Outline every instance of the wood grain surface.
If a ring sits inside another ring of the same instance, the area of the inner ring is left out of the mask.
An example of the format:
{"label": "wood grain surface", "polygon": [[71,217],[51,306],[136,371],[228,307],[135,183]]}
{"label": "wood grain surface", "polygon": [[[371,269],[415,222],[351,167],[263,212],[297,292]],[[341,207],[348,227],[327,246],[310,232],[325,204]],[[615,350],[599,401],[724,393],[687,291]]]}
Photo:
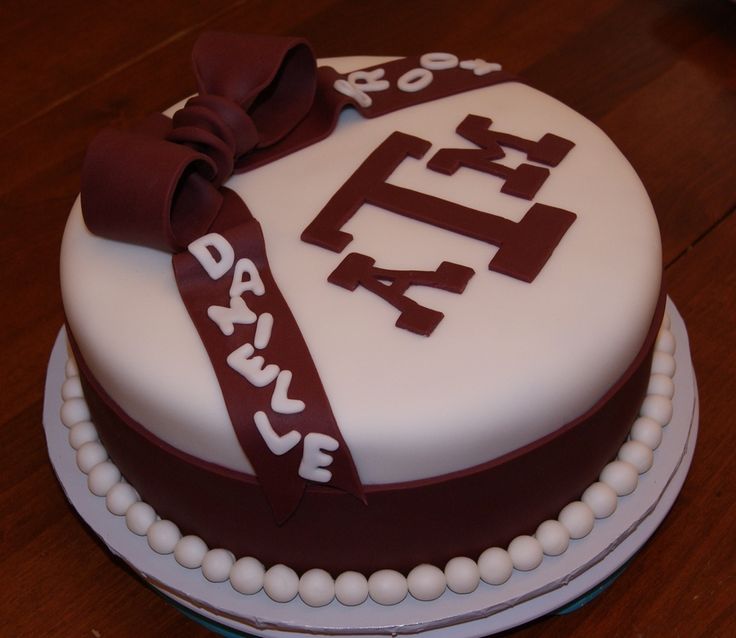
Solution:
{"label": "wood grain surface", "polygon": [[602,596],[573,614],[545,618],[507,633],[514,636],[736,636],[736,337],[736,291],[736,3],[725,0],[575,0],[555,2],[527,0],[443,2],[318,0],[309,2],[129,0],[7,1],[0,3],[0,232],[0,269],[3,297],[0,386],[0,636],[67,636],[100,637],[205,636],[209,633],[181,615],[110,555],[70,508],[48,462],[41,422],[43,382],[50,348],[63,319],[58,276],[59,245],[66,217],[77,193],[84,148],[103,125],[124,126],[195,91],[188,56],[197,34],[209,29],[306,36],[321,57],[350,54],[408,55],[440,50],[498,61],[595,121],[617,143],[639,173],[653,201],[662,230],[666,286],[688,325],[701,400],[700,434],[691,470],[678,501],[659,529],[613,586]]}

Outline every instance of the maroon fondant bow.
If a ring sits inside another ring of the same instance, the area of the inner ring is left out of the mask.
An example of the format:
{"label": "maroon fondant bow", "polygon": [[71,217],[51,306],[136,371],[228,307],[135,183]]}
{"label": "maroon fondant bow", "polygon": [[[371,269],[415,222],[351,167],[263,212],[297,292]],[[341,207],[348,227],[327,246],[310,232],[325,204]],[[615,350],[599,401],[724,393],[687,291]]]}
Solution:
{"label": "maroon fondant bow", "polygon": [[[101,236],[174,253],[173,265],[179,291],[210,358],[240,445],[250,460],[278,521],[283,521],[294,511],[309,480],[364,496],[350,452],[339,431],[313,361],[297,325],[270,272],[261,228],[240,198],[222,185],[232,173],[248,170],[284,156],[326,137],[334,128],[341,109],[350,103],[368,118],[422,102],[512,79],[502,72],[477,72],[477,60],[468,65],[457,61],[432,73],[417,57],[403,59],[361,71],[379,74],[384,87],[357,102],[364,79],[342,75],[327,66],[317,69],[311,47],[302,39],[210,33],[199,37],[192,54],[199,93],[170,119],[160,114],[148,119],[135,132],[103,131],[91,143],[83,167],[81,196],[84,219],[90,231]],[[417,70],[432,80],[420,90],[396,90],[403,78],[415,77]]]}
{"label": "maroon fondant bow", "polygon": [[[170,251],[180,251],[210,227],[223,201],[217,189],[233,172],[236,164],[252,150],[271,146],[296,128],[312,109],[317,85],[316,63],[311,49],[305,41],[294,38],[208,33],[200,37],[193,50],[193,63],[199,91],[171,120],[161,115],[150,117],[135,133],[105,130],[94,139],[87,153],[82,178],[82,204],[86,223],[92,232],[115,239]],[[325,136],[334,124],[326,121],[319,136]]]}

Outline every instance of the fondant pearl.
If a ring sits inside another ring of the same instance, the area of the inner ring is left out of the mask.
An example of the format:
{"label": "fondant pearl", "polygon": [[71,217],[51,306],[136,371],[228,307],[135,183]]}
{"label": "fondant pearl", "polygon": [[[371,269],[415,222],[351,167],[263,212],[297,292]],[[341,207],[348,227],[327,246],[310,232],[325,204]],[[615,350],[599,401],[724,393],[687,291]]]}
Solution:
{"label": "fondant pearl", "polygon": [[498,547],[493,547],[485,550],[480,556],[478,560],[479,573],[483,581],[492,585],[500,585],[506,582],[510,578],[513,571],[513,563],[510,556],[506,550]]}
{"label": "fondant pearl", "polygon": [[121,481],[121,474],[118,468],[110,461],[105,461],[94,466],[90,471],[87,478],[88,487],[91,492],[97,496],[106,496],[112,487]]}
{"label": "fondant pearl", "polygon": [[675,352],[676,345],[674,336],[668,329],[662,328],[658,334],[655,344],[655,351],[664,352],[673,355]]}
{"label": "fondant pearl", "polygon": [[526,535],[522,535],[513,539],[507,550],[516,569],[522,571],[528,571],[534,569],[540,565],[543,559],[543,550],[541,545],[538,540],[533,537]]}
{"label": "fondant pearl", "polygon": [[419,600],[426,601],[434,600],[440,597],[444,592],[446,588],[446,578],[444,572],[436,566],[427,564],[423,564],[417,566],[411,570],[407,577],[409,592],[413,597]]}
{"label": "fondant pearl", "polygon": [[203,556],[201,568],[203,575],[209,580],[213,582],[223,582],[227,580],[232,567],[235,562],[235,557],[230,551],[219,548],[215,549],[211,549]]}
{"label": "fondant pearl", "polygon": [[674,383],[671,377],[661,374],[653,374],[650,378],[647,390],[647,394],[659,395],[671,399],[674,395],[675,388],[674,387]]}
{"label": "fondant pearl", "polygon": [[199,537],[195,535],[189,535],[181,538],[176,544],[174,551],[174,557],[179,564],[186,568],[193,569],[201,567],[204,557],[208,550],[206,543]]}
{"label": "fondant pearl", "polygon": [[643,443],[633,440],[625,442],[621,448],[618,455],[618,459],[629,463],[635,467],[640,475],[649,470],[653,463],[653,453],[651,449]]}
{"label": "fondant pearl", "polygon": [[264,576],[264,583],[263,588],[266,593],[272,600],[283,603],[291,601],[297,595],[299,588],[299,577],[293,569],[281,564],[277,564],[268,569]]}
{"label": "fondant pearl", "polygon": [[624,461],[613,461],[605,466],[600,476],[600,480],[608,485],[620,496],[624,496],[629,494],[634,491],[638,483],[638,472],[634,466]]}
{"label": "fondant pearl", "polygon": [[648,395],[644,400],[640,409],[640,416],[646,416],[651,418],[662,426],[666,426],[671,420],[673,411],[672,402],[665,397],[656,395]]}
{"label": "fondant pearl", "polygon": [[147,532],[147,537],[149,545],[153,550],[160,554],[169,554],[173,552],[181,537],[178,527],[172,522],[168,520],[160,520],[153,523],[149,528]]}
{"label": "fondant pearl", "polygon": [[83,473],[88,474],[94,467],[108,458],[105,448],[98,442],[93,441],[83,444],[77,451],[76,458],[78,467]]}
{"label": "fondant pearl", "polygon": [[582,495],[581,499],[590,509],[595,517],[599,519],[608,517],[616,510],[618,502],[618,496],[614,490],[608,484],[601,482],[596,482],[589,486]]}
{"label": "fondant pearl", "polygon": [[537,529],[535,535],[541,546],[544,554],[551,556],[556,556],[565,552],[569,546],[570,534],[567,528],[561,522],[554,520],[546,520]]}
{"label": "fondant pearl", "polygon": [[571,539],[579,539],[588,535],[593,529],[595,518],[591,508],[581,501],[574,501],[565,506],[558,516],[558,521],[569,531]]}
{"label": "fondant pearl", "polygon": [[368,581],[364,575],[353,571],[348,571],[340,574],[335,581],[335,590],[337,600],[344,605],[353,606],[361,604],[368,598],[369,592]]}
{"label": "fondant pearl", "polygon": [[480,572],[477,563],[471,559],[466,557],[455,557],[448,562],[445,567],[445,576],[447,580],[447,586],[456,593],[461,594],[471,593],[477,588],[480,582]]}
{"label": "fondant pearl", "polygon": [[125,515],[126,519],[126,524],[129,530],[134,533],[141,536],[146,535],[149,528],[156,520],[156,514],[151,506],[144,502],[139,501],[130,506]]}
{"label": "fondant pearl", "polygon": [[135,490],[130,484],[119,482],[107,492],[106,499],[106,506],[111,513],[118,516],[123,516],[131,506],[139,500],[139,496]]}
{"label": "fondant pearl", "polygon": [[67,400],[75,398],[83,398],[83,394],[81,382],[78,376],[73,376],[66,379],[62,384],[61,393],[62,399]]}
{"label": "fondant pearl", "polygon": [[335,584],[330,574],[324,570],[320,569],[310,569],[300,577],[298,587],[298,593],[302,600],[307,604],[313,607],[321,607],[330,603],[335,598]]}
{"label": "fondant pearl", "polygon": [[65,375],[67,378],[77,376],[79,375],[79,370],[77,365],[74,359],[70,357],[66,362],[65,371]]}
{"label": "fondant pearl", "polygon": [[90,420],[90,413],[86,401],[82,398],[73,398],[63,402],[60,412],[61,423],[67,427],[71,427],[77,423]]}
{"label": "fondant pearl", "polygon": [[674,358],[671,354],[655,351],[653,357],[651,371],[652,374],[662,374],[670,377],[674,376],[676,368],[676,363]]}
{"label": "fondant pearl", "polygon": [[654,451],[660,445],[663,433],[662,427],[659,423],[648,417],[639,417],[632,426],[631,433],[631,439],[641,442]]}
{"label": "fondant pearl", "polygon": [[229,577],[231,585],[236,591],[245,594],[255,594],[263,588],[265,569],[262,563],[258,560],[252,557],[242,557],[235,562],[231,569]]}
{"label": "fondant pearl", "polygon": [[95,427],[93,423],[89,421],[82,421],[70,427],[68,440],[71,447],[76,450],[86,443],[98,440],[98,435]]}
{"label": "fondant pearl", "polygon": [[383,605],[392,605],[397,604],[405,599],[408,592],[408,586],[406,578],[400,573],[393,570],[385,569],[372,573],[368,580],[369,596],[376,602]]}

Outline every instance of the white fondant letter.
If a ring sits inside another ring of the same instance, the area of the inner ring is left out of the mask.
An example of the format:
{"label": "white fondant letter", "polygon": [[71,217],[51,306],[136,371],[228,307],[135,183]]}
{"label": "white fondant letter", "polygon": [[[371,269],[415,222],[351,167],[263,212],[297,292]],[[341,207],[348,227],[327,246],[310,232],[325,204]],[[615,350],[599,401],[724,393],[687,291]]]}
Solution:
{"label": "white fondant letter", "polygon": [[293,430],[281,436],[276,433],[271,425],[267,415],[263,411],[258,411],[253,416],[256,427],[272,453],[279,456],[285,454],[298,444],[301,439],[300,432]]}
{"label": "white fondant letter", "polygon": [[312,432],[306,435],[304,439],[302,460],[299,467],[298,474],[304,479],[323,483],[330,482],[332,475],[331,471],[324,469],[332,463],[333,457],[323,451],[336,451],[339,446],[338,441],[326,434]]}
{"label": "white fondant letter", "polygon": [[[230,243],[221,235],[217,233],[210,233],[195,240],[188,245],[188,250],[199,262],[211,278],[215,280],[220,278],[232,267],[234,260],[234,251]],[[210,249],[214,249],[219,255],[219,260],[217,260]]]}
{"label": "white fondant letter", "polygon": [[238,372],[256,387],[264,387],[273,381],[278,376],[279,368],[276,364],[271,364],[264,366],[264,358],[260,356],[252,357],[255,351],[251,343],[247,343],[232,352],[227,358],[227,362],[230,367]]}
{"label": "white fondant letter", "polygon": [[300,400],[288,398],[288,391],[292,377],[292,372],[288,370],[281,370],[278,375],[271,400],[271,406],[274,411],[283,414],[293,414],[301,412],[305,409],[305,403]]}
{"label": "white fondant letter", "polygon": [[449,53],[437,52],[423,54],[420,59],[421,66],[429,70],[444,70],[453,68],[457,66],[459,60],[457,56]]}
{"label": "white fondant letter", "polygon": [[462,69],[473,70],[474,75],[478,76],[482,76],[494,71],[498,71],[502,68],[500,64],[496,63],[490,63],[480,58],[469,60],[462,60],[459,65]]}
{"label": "white fondant letter", "polygon": [[340,78],[333,83],[333,88],[342,94],[355,99],[359,106],[366,108],[370,107],[373,102],[371,97],[362,90],[344,79]]}
{"label": "white fondant letter", "polygon": [[254,340],[254,344],[256,348],[261,349],[265,348],[268,344],[270,340],[274,319],[272,314],[265,312],[258,316],[258,318]]}
{"label": "white fondant letter", "polygon": [[433,76],[432,72],[424,68],[414,68],[403,74],[397,81],[397,86],[401,91],[408,92],[417,92],[427,87],[433,80]]}
{"label": "white fondant letter", "polygon": [[[255,295],[260,296],[266,291],[257,268],[253,261],[247,258],[241,258],[236,263],[232,282],[229,293],[231,297],[237,297],[246,291],[252,291]],[[246,272],[249,276],[248,280],[243,280],[242,277]]]}
{"label": "white fondant letter", "polygon": [[207,314],[210,319],[216,323],[224,335],[229,336],[233,334],[234,330],[234,324],[251,324],[255,322],[257,318],[256,314],[250,309],[241,297],[230,297],[230,307],[212,305],[207,310]]}
{"label": "white fondant letter", "polygon": [[348,76],[348,82],[355,87],[363,91],[368,92],[383,91],[388,89],[390,85],[388,81],[383,79],[385,71],[382,67],[371,71],[360,70],[352,72]]}

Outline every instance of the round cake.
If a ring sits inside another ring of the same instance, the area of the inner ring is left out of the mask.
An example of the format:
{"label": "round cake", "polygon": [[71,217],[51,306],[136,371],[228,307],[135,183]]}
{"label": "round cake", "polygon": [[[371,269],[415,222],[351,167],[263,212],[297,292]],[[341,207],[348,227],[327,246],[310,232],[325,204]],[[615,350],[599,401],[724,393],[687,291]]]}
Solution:
{"label": "round cake", "polygon": [[[615,457],[642,409],[663,312],[661,249],[656,216],[638,176],[610,139],[586,118],[483,59],[464,60],[439,51],[405,59],[345,58],[322,61],[315,72],[300,40],[273,55],[277,63],[235,55],[240,46],[269,50],[272,42],[218,34],[203,38],[194,54],[201,95],[127,141],[111,133],[89,151],[81,199],[71,212],[62,245],[61,282],[69,335],[92,419],[111,459],[145,502],[181,532],[267,567],[284,564],[301,573],[317,567],[332,574],[439,568],[533,533],[581,495]],[[315,76],[305,108],[274,141],[269,128],[281,104],[300,102],[303,93],[291,77]],[[153,204],[166,238],[149,241],[132,227],[158,187],[165,205]],[[231,96],[230,69],[256,66],[258,96]],[[315,132],[317,115],[334,102],[334,121]],[[239,104],[249,124],[240,126],[223,101]],[[173,165],[174,179],[153,177],[158,163]],[[204,210],[215,209],[215,218],[186,221]],[[166,159],[181,148],[187,161]],[[242,142],[254,127],[256,144]]]}

